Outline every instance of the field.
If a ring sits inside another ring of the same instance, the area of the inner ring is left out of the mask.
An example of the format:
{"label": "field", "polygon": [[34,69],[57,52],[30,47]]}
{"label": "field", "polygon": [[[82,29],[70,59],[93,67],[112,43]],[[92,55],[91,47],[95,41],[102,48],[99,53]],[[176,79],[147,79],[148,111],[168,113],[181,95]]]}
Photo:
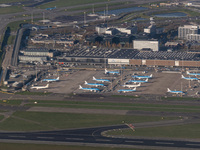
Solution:
{"label": "field", "polygon": [[[0,3],[8,3],[15,2],[19,2],[19,0],[6,0],[1,0]],[[28,1],[26,0],[20,0],[21,1]]]}
{"label": "field", "polygon": [[181,125],[169,126],[161,127],[143,128],[136,128],[135,132],[133,134],[130,129],[126,130],[122,130],[107,132],[107,135],[111,135],[130,136],[138,136],[154,138],[158,137],[176,138],[194,139],[200,139],[200,135],[196,133],[200,132],[200,124],[188,124],[186,125]]}
{"label": "field", "polygon": [[[20,12],[23,12],[25,10],[20,6],[9,6],[11,7],[1,8],[0,9],[0,14],[8,14]],[[1,2],[0,1],[0,3],[1,3]]]}
{"label": "field", "polygon": [[56,0],[56,1],[45,4],[40,6],[40,8],[41,8],[45,9],[43,8],[56,7],[54,6],[59,7],[61,7],[72,6],[86,4],[101,2],[105,2],[108,0],[83,0],[85,1],[78,0],[74,1],[70,0]]}
{"label": "field", "polygon": [[[3,122],[0,123],[0,126],[1,130],[14,131],[24,131],[45,130],[66,129],[72,128],[76,128],[91,127],[98,126],[113,125],[120,124],[124,121],[128,123],[135,122],[145,122],[158,121],[163,120],[163,118],[158,116],[149,116],[148,118],[145,116],[120,115],[96,114],[82,114],[74,113],[76,114],[70,113],[60,113],[32,112],[23,112],[19,111],[21,112],[16,112],[10,117]],[[174,117],[166,117],[165,120],[172,119],[174,119]]]}
{"label": "field", "polygon": [[64,101],[37,101],[37,104],[33,104],[33,101],[28,101],[32,104],[26,104],[26,106],[37,106],[48,107],[73,108],[77,108],[96,109],[101,109],[120,110],[132,110],[137,111],[135,110],[142,111],[153,111],[172,112],[182,112],[199,113],[200,111],[200,106],[194,106],[180,105],[176,105],[158,104],[144,104],[136,103],[132,104],[122,103],[113,103],[105,102],[107,103],[101,102],[82,102]]}

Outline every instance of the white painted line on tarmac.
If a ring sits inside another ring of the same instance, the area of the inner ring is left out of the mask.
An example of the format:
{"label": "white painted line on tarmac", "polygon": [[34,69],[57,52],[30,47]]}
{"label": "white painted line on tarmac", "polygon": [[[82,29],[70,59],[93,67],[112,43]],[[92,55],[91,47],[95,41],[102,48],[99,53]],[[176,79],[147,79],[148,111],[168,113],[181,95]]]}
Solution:
{"label": "white painted line on tarmac", "polygon": [[191,143],[187,144],[186,145],[199,146],[200,146],[200,144],[189,144]]}
{"label": "white painted line on tarmac", "polygon": [[38,137],[36,138],[45,139],[54,139],[54,137]]}
{"label": "white painted line on tarmac", "polygon": [[64,138],[67,140],[85,140],[82,138]]}
{"label": "white painted line on tarmac", "polygon": [[175,143],[163,142],[156,142],[156,144],[164,144],[173,145]]}
{"label": "white painted line on tarmac", "polygon": [[17,138],[15,137],[20,138],[26,138],[26,136],[13,136],[15,135],[11,136],[13,135],[7,137]]}
{"label": "white painted line on tarmac", "polygon": [[108,142],[106,141],[110,141],[112,140],[102,139],[94,139],[97,141],[103,141]]}
{"label": "white painted line on tarmac", "polygon": [[133,143],[145,143],[142,141],[126,141],[124,142]]}

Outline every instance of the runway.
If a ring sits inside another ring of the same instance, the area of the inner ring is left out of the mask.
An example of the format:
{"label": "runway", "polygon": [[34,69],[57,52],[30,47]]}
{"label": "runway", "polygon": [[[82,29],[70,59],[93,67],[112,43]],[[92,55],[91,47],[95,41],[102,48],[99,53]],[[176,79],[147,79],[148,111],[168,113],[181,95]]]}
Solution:
{"label": "runway", "polygon": [[112,137],[107,137],[102,135],[102,132],[109,130],[118,129],[122,129],[129,128],[125,125],[118,125],[116,126],[110,126],[91,128],[78,129],[68,130],[53,131],[33,132],[26,132],[22,133],[16,132],[1,132],[0,135],[0,139],[9,140],[22,140],[22,142],[27,141],[37,141],[54,142],[73,143],[71,144],[81,143],[85,145],[90,144],[105,145],[109,146],[110,145],[119,147],[122,146],[144,146],[170,148],[179,148],[196,149],[200,149],[200,142],[185,141],[175,140],[162,140],[138,138],[130,138],[124,137],[120,138]]}

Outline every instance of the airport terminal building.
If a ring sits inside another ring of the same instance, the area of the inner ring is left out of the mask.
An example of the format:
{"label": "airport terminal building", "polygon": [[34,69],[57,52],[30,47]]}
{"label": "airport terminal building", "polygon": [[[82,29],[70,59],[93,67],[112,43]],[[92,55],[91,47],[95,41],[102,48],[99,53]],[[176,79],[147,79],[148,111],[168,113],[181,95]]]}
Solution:
{"label": "airport terminal building", "polygon": [[178,52],[156,51],[146,51],[131,49],[118,49],[98,48],[84,48],[80,49],[75,49],[68,55],[63,57],[59,57],[58,59],[58,63],[62,65],[63,64],[75,64],[79,65],[83,64],[90,65],[112,65],[139,66],[147,66],[151,67],[155,66],[178,67],[200,67],[200,54],[193,52]]}

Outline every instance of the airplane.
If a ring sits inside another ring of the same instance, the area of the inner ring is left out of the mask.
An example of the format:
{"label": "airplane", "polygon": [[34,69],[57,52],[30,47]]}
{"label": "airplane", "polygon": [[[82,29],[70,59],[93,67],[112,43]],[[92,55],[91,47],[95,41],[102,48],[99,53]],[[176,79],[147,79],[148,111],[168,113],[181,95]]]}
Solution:
{"label": "airplane", "polygon": [[121,92],[125,93],[128,92],[132,92],[136,91],[136,87],[133,89],[122,89],[118,90],[119,94]]}
{"label": "airplane", "polygon": [[184,94],[184,92],[182,91],[172,91],[168,88],[167,87],[167,92],[178,94]]}
{"label": "airplane", "polygon": [[105,70],[105,74],[120,74],[119,71],[108,71],[106,68]]}
{"label": "airplane", "polygon": [[127,82],[140,83],[144,83],[148,82],[148,78],[145,80],[130,80]]}
{"label": "airplane", "polygon": [[97,88],[84,88],[80,85],[79,84],[79,89],[86,90],[93,92],[96,92],[101,91]]}
{"label": "airplane", "polygon": [[182,75],[183,80],[184,79],[193,81],[194,80],[200,80],[198,78],[192,77],[185,77]]}
{"label": "airplane", "polygon": [[148,76],[141,76],[135,75],[131,77],[135,78],[144,79],[148,78],[152,78],[152,74]]}
{"label": "airplane", "polygon": [[185,72],[189,75],[200,76],[200,73],[191,73],[188,71]]}
{"label": "airplane", "polygon": [[96,79],[93,75],[93,80],[97,81],[98,82],[110,82],[110,80],[106,79]]}
{"label": "airplane", "polygon": [[41,81],[52,82],[59,81],[59,77],[55,78],[57,79],[44,79]]}
{"label": "airplane", "polygon": [[40,89],[44,89],[49,87],[49,84],[45,85],[47,86],[32,86],[31,89],[38,89],[36,90]]}
{"label": "airplane", "polygon": [[122,85],[123,87],[132,88],[141,86],[141,83],[133,85],[131,84],[126,84]]}
{"label": "airplane", "polygon": [[85,80],[85,85],[94,86],[98,87],[102,86],[106,86],[104,84],[94,83],[89,83],[86,81]]}
{"label": "airplane", "polygon": [[46,8],[46,10],[52,10],[56,9],[56,5],[55,7]]}

